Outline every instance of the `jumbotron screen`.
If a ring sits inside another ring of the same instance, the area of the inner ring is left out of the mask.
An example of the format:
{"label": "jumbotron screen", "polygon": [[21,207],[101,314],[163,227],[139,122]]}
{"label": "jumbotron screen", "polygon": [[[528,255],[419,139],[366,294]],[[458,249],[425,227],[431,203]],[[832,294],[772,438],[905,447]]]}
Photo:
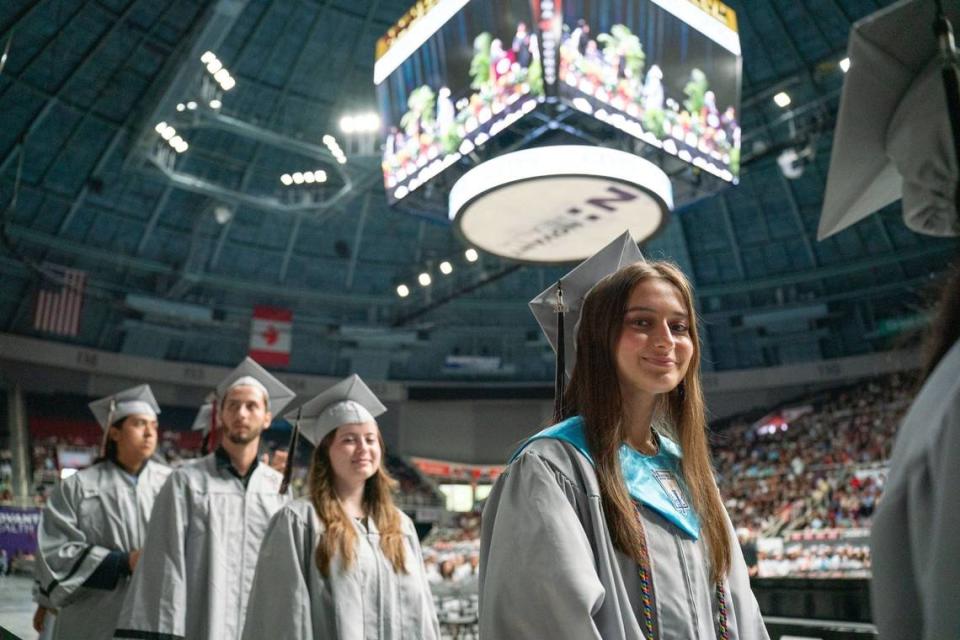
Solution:
{"label": "jumbotron screen", "polygon": [[378,42],[374,74],[380,112],[386,128],[382,165],[388,202],[396,203],[533,109],[544,95],[544,74],[537,31],[532,23],[531,0],[421,0]]}
{"label": "jumbotron screen", "polygon": [[725,180],[736,183],[739,172],[740,148],[739,110],[741,73],[740,47],[735,12],[715,0],[562,0],[562,30],[558,44],[557,94],[581,110]]}

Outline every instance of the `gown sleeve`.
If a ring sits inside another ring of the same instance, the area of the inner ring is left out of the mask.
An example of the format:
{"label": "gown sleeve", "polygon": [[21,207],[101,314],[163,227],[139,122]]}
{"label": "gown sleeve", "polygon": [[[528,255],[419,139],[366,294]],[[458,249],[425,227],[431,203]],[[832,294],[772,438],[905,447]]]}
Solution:
{"label": "gown sleeve", "polygon": [[84,494],[79,479],[70,478],[57,487],[44,509],[38,531],[38,565],[36,572],[38,580],[40,601],[50,604],[55,608],[66,606],[76,599],[79,590],[111,552],[109,548],[97,544],[80,528],[80,507]]}
{"label": "gown sleeve", "polygon": [[311,599],[307,584],[307,563],[313,561],[313,537],[307,530],[307,525],[300,516],[288,508],[283,508],[274,515],[269,524],[261,546],[246,612],[246,618],[242,636],[243,640],[260,640],[264,638],[308,638],[313,636],[313,625],[311,615]]}
{"label": "gown sleeve", "polygon": [[159,639],[168,640],[182,639],[185,635],[187,574],[184,546],[188,523],[188,487],[183,473],[173,472],[156,497],[145,542],[125,599],[114,637],[119,638]]}
{"label": "gown sleeve", "polygon": [[595,566],[591,546],[574,506],[578,489],[564,476],[548,465],[539,455],[528,451],[516,459],[498,480],[487,501],[482,520],[479,586],[480,592],[480,639],[540,640],[547,638],[558,640],[603,640],[592,617],[602,604],[605,594]]}
{"label": "gown sleeve", "polygon": [[745,640],[769,640],[769,635],[764,624],[761,612],[755,596],[751,588],[748,569],[734,529],[728,515],[725,516],[730,543],[730,568],[727,575],[727,585],[732,611],[739,637]]}

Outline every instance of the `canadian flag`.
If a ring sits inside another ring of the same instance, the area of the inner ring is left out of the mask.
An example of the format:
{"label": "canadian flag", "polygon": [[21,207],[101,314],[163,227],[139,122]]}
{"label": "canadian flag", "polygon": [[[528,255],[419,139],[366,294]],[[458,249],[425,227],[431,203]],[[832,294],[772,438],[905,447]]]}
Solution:
{"label": "canadian flag", "polygon": [[289,366],[293,314],[292,310],[266,306],[255,306],[252,321],[249,352],[250,357],[262,365],[271,366]]}

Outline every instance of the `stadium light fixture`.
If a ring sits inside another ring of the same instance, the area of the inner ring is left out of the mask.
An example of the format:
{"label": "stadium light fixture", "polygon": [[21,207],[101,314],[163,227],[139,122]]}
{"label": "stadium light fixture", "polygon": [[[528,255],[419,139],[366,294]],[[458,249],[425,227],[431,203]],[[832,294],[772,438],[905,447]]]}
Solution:
{"label": "stadium light fixture", "polygon": [[453,270],[452,264],[448,261],[444,261],[439,264],[439,270],[445,275],[449,275]]}
{"label": "stadium light fixture", "polygon": [[465,251],[465,257],[468,262],[475,262],[478,260],[479,256],[478,252],[474,248],[470,248]]}
{"label": "stadium light fixture", "polygon": [[845,57],[839,61],[838,65],[842,72],[845,73],[849,70],[850,66],[850,61],[849,57]]}
{"label": "stadium light fixture", "polygon": [[429,273],[423,271],[418,277],[418,281],[421,286],[426,287],[432,283],[432,279]]}
{"label": "stadium light fixture", "polygon": [[397,285],[396,291],[399,297],[406,298],[410,293],[408,286],[404,284]]}
{"label": "stadium light fixture", "polygon": [[776,105],[781,108],[785,108],[791,104],[791,99],[789,95],[785,92],[781,91],[774,96],[773,99]]}
{"label": "stadium light fixture", "polygon": [[289,174],[282,174],[280,178],[281,183],[286,186],[289,186],[293,184],[293,177]]}

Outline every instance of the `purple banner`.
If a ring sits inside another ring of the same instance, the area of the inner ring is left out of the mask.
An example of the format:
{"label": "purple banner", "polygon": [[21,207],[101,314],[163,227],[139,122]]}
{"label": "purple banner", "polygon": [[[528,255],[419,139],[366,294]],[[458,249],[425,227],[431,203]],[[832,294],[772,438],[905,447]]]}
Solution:
{"label": "purple banner", "polygon": [[9,563],[20,554],[35,554],[37,547],[36,535],[42,509],[36,508],[20,508],[0,506],[0,547],[6,550]]}

